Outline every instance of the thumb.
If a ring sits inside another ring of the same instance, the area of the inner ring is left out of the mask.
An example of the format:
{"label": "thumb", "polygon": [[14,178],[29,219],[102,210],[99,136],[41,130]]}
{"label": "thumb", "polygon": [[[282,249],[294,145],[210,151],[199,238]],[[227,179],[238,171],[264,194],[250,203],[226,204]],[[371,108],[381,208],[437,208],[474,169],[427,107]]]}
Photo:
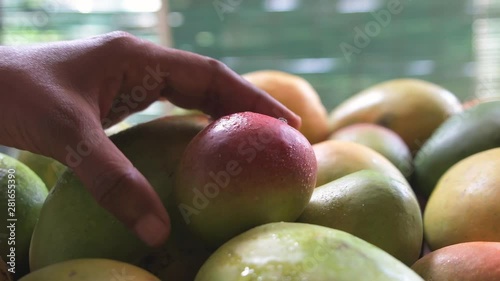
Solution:
{"label": "thumb", "polygon": [[69,167],[71,167],[97,202],[132,230],[145,242],[151,246],[160,246],[165,242],[170,232],[170,220],[162,203],[153,188],[146,179],[100,129],[98,134],[92,136],[92,140],[82,140],[73,147],[76,149],[66,150],[74,155],[67,154],[64,160]]}

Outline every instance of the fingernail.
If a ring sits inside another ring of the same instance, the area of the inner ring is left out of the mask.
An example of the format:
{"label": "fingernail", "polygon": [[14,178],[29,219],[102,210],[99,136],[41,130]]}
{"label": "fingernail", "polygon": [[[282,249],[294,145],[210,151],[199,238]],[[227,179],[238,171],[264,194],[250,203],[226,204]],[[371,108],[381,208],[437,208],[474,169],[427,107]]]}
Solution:
{"label": "fingernail", "polygon": [[140,219],[135,225],[134,228],[135,231],[142,240],[150,246],[154,247],[161,246],[165,242],[168,237],[169,230],[169,226],[167,225],[161,220],[157,216],[149,214]]}

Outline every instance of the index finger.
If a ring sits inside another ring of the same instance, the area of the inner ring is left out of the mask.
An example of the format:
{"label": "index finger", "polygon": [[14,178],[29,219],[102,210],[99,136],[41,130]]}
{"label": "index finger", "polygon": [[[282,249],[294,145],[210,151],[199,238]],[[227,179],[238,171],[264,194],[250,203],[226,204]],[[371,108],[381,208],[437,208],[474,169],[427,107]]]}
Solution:
{"label": "index finger", "polygon": [[[287,120],[288,124],[296,128],[300,127],[301,121],[300,117],[294,113],[267,93],[255,87],[221,62],[211,58],[184,51],[162,47],[147,41],[139,41],[139,50],[143,50],[138,57],[138,69],[148,69],[149,74],[161,79],[163,86],[159,94],[178,106],[193,109],[198,109],[213,116],[218,117],[236,112],[251,111]],[[139,80],[148,73],[135,73],[128,75],[131,83],[135,75]]]}

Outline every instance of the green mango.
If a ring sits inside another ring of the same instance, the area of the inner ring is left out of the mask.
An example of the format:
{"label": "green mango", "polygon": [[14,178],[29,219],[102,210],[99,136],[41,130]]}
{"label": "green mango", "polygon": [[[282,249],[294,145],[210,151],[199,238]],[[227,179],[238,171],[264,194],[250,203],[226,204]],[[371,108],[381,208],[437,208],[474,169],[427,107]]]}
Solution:
{"label": "green mango", "polygon": [[382,155],[401,171],[406,178],[408,178],[412,171],[412,155],[408,147],[399,135],[389,129],[379,125],[367,123],[358,123],[342,128],[331,135],[330,135],[329,139],[348,141],[364,145],[374,150]]}
{"label": "green mango", "polygon": [[[30,251],[30,268],[34,270],[56,263],[72,259],[83,258],[105,258],[137,264],[146,256],[154,252],[141,241],[127,228],[113,216],[98,205],[89,194],[80,181],[71,170],[67,170],[62,176],[49,194],[41,212],[39,220],[34,231]],[[208,124],[207,116],[184,116],[164,117],[147,123],[141,124],[111,136],[110,138],[152,185],[167,209],[175,209],[168,205],[173,186],[173,176],[185,148],[192,138]]]}
{"label": "green mango", "polygon": [[39,176],[23,163],[12,157],[0,153],[0,219],[2,227],[0,229],[0,256],[6,263],[11,273],[17,277],[21,276],[29,272],[29,252],[31,236],[45,200],[48,193],[46,186]]}
{"label": "green mango", "polygon": [[411,188],[407,183],[390,177],[379,172],[371,170],[360,170],[316,188],[309,203],[297,221],[301,222],[320,225],[345,231],[381,248],[407,265],[413,264],[418,258],[421,250],[423,234],[423,226],[420,208]]}
{"label": "green mango", "polygon": [[133,265],[117,261],[105,259],[75,259],[54,264],[43,268],[33,272],[20,279],[19,281],[104,281],[126,281],[130,280],[145,281],[159,281],[161,280],[146,271]]}
{"label": "green mango", "polygon": [[417,281],[423,281],[414,271],[390,255],[379,248],[346,232],[326,227],[309,224],[280,222],[258,226],[235,237],[220,247],[206,262],[197,274],[195,281],[300,281],[304,280],[311,281]]}
{"label": "green mango", "polygon": [[412,178],[412,185],[416,191],[428,197],[432,192],[441,176],[453,165],[463,159],[469,156],[479,152],[500,146],[500,101],[489,101],[477,105],[459,114],[452,116],[442,124],[424,144],[417,154],[414,160],[414,172]]}
{"label": "green mango", "polygon": [[44,182],[48,190],[50,191],[67,167],[61,163],[54,159],[27,151],[21,150],[18,155],[17,159],[22,162],[35,172]]}

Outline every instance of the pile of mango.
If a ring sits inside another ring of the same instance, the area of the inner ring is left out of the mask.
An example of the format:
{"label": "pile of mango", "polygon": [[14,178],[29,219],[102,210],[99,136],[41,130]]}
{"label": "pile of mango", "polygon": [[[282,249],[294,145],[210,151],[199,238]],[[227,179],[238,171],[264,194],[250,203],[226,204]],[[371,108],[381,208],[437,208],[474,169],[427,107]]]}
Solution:
{"label": "pile of mango", "polygon": [[[313,281],[348,280],[500,280],[500,135],[500,98],[480,99],[464,104],[451,92],[433,83],[414,79],[396,79],[377,84],[350,97],[328,112],[313,87],[301,77],[276,71],[261,71],[242,75],[245,79],[267,92],[302,117],[302,126],[297,133],[291,132],[282,141],[290,148],[283,156],[276,145],[253,146],[256,159],[268,162],[251,161],[222,188],[207,204],[210,216],[188,222],[180,207],[187,191],[203,188],[211,178],[207,174],[238,155],[238,147],[213,127],[219,124],[228,124],[196,112],[185,111],[133,126],[109,136],[116,145],[147,178],[163,202],[171,217],[172,233],[166,244],[160,249],[149,248],[114,217],[98,206],[73,172],[54,160],[23,151],[17,160],[5,155],[0,156],[1,208],[6,210],[8,169],[16,169],[19,221],[16,240],[16,273],[9,272],[9,246],[0,243],[0,255],[5,277],[23,281],[53,280],[108,281],[140,280],[150,281],[309,280]],[[278,166],[312,168],[308,174],[290,178],[285,174],[263,172]],[[213,154],[203,148],[198,170],[186,170],[187,164],[194,161],[193,151],[206,147],[219,151]],[[216,134],[217,147],[204,141],[201,136]],[[312,159],[293,145],[298,142],[313,154]],[[303,185],[305,191],[295,192],[294,179]],[[257,135],[268,123],[259,121],[260,131],[252,127]],[[306,176],[315,178],[313,182],[300,181]],[[7,214],[1,213],[0,220],[7,221]],[[268,161],[288,160],[277,165]],[[207,176],[199,175],[200,170],[206,171]],[[270,129],[288,125],[279,124]]]}

